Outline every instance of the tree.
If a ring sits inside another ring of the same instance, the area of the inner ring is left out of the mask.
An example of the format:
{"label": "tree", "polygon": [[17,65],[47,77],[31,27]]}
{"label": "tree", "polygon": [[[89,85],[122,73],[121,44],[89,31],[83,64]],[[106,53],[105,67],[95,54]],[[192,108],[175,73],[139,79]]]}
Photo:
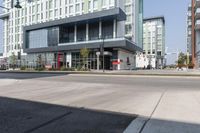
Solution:
{"label": "tree", "polygon": [[37,64],[37,69],[39,70],[43,70],[44,68],[44,67],[41,54],[40,53],[37,57],[37,62],[36,60]]}
{"label": "tree", "polygon": [[17,58],[15,54],[14,53],[13,51],[12,54],[9,58],[10,58],[10,62],[11,68],[15,69],[17,61]]}
{"label": "tree", "polygon": [[185,54],[181,52],[182,53],[179,53],[177,64],[180,65],[185,65],[185,64],[187,60],[187,55],[185,55]]}
{"label": "tree", "polygon": [[88,66],[87,64],[89,63],[87,63],[88,57],[90,52],[88,48],[83,48],[80,50],[80,54],[83,59],[83,67],[85,70],[86,66],[85,68],[86,64],[88,68]]}

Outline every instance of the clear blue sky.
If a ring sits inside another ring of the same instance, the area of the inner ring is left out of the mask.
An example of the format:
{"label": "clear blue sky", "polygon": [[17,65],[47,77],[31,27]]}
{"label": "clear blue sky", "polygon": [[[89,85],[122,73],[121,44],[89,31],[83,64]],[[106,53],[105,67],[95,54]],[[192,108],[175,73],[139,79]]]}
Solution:
{"label": "clear blue sky", "polygon": [[[165,16],[166,24],[166,47],[169,47],[169,51],[176,51],[176,49],[178,49],[185,52],[186,50],[186,21],[187,7],[190,0],[144,0],[144,17],[149,17],[153,16],[164,15]],[[168,56],[168,63],[174,63],[176,56]],[[2,45],[2,22],[0,22],[0,46],[1,44]],[[2,50],[2,46],[1,46],[0,50],[0,53]],[[0,0],[0,3],[2,3],[2,0]]]}

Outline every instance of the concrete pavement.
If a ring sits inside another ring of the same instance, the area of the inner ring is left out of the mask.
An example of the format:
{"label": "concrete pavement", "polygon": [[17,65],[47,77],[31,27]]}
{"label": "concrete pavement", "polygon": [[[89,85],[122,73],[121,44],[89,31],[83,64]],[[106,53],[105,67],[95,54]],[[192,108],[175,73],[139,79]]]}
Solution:
{"label": "concrete pavement", "polygon": [[[19,74],[0,74],[0,84],[0,93],[0,97],[22,99],[28,101],[46,103],[66,107],[72,106],[78,108],[82,107],[94,110],[108,111],[120,113],[122,117],[116,117],[115,119],[119,118],[118,120],[126,118],[129,122],[124,125],[133,124],[129,128],[128,132],[137,133],[200,133],[200,119],[199,115],[200,109],[200,78],[196,77],[172,77],[128,76],[115,76],[93,75],[52,75],[50,76],[42,74],[35,75]],[[132,115],[137,114],[139,117],[130,123],[130,118],[133,120],[135,117],[126,117],[127,113]],[[48,128],[41,128],[37,131],[45,132]],[[58,126],[55,121],[52,126]],[[67,122],[67,120],[60,122],[63,123]],[[125,129],[124,127],[120,129]]]}
{"label": "concrete pavement", "polygon": [[175,69],[169,70],[165,69],[163,70],[130,70],[112,71],[106,70],[104,73],[102,70],[96,71],[97,70],[87,71],[22,71],[18,70],[10,71],[1,71],[0,69],[0,73],[13,73],[13,74],[17,73],[21,73],[38,74],[36,73],[43,74],[47,74],[51,75],[60,74],[82,74],[99,75],[132,75],[149,76],[181,76],[186,77],[184,76],[196,77],[200,77],[200,69],[193,70],[187,69],[189,70],[179,71]]}

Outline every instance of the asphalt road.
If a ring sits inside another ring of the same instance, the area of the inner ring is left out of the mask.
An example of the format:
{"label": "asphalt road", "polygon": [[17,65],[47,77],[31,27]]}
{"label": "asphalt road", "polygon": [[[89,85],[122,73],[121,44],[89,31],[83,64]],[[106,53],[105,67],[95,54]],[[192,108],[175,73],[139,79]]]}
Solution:
{"label": "asphalt road", "polygon": [[66,133],[77,133],[94,133],[117,133],[123,132],[131,122],[134,128],[130,128],[133,133],[200,133],[200,78],[196,77],[161,77],[139,76],[120,76],[86,75],[44,74],[28,74],[0,73],[0,117],[4,119],[0,119],[0,131],[4,133],[32,132],[51,133]]}

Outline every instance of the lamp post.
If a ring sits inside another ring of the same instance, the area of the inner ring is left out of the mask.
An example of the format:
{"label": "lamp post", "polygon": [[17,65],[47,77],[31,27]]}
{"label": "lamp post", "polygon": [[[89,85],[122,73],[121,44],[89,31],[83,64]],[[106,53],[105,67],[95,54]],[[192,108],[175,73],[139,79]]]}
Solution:
{"label": "lamp post", "polygon": [[19,0],[17,0],[16,3],[15,8],[22,8],[22,6],[20,4]]}
{"label": "lamp post", "polygon": [[[22,8],[22,6],[20,4],[19,0],[17,0],[15,6],[13,7],[20,9],[18,8]],[[9,10],[11,9],[6,7],[0,6],[0,8],[6,9]]]}
{"label": "lamp post", "polygon": [[105,72],[104,63],[105,65],[104,61],[105,63],[104,54],[104,38],[100,38],[102,39],[102,44],[100,46],[100,55],[102,55],[103,59],[103,72]]}

